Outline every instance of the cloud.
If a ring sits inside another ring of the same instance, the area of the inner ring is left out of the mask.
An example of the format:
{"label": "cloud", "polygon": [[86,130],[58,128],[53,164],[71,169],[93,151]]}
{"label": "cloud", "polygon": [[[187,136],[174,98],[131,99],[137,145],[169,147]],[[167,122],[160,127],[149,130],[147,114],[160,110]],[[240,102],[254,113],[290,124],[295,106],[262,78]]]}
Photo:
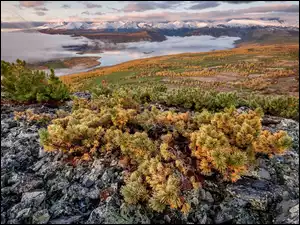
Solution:
{"label": "cloud", "polygon": [[38,11],[47,11],[49,10],[45,7],[36,7],[35,10]]}
{"label": "cloud", "polygon": [[187,9],[196,10],[209,8],[213,8],[219,6],[220,4],[219,2],[211,1],[206,1],[198,3],[197,4],[190,7]]}
{"label": "cloud", "polygon": [[67,4],[65,4],[61,6],[63,7],[61,8],[69,9],[67,8],[71,8],[71,6]]}
{"label": "cloud", "polygon": [[92,13],[88,11],[85,11],[80,14],[85,15],[99,15],[97,16],[101,15],[105,15],[105,13],[101,12]]}
{"label": "cloud", "polygon": [[259,12],[265,13],[280,12],[295,13],[299,13],[299,5],[284,5],[278,4],[276,5],[270,5],[255,7],[250,8],[242,10],[243,12],[248,13],[261,13]]}
{"label": "cloud", "polygon": [[154,9],[156,8],[152,5],[146,2],[142,2],[140,3],[130,3],[123,8],[123,11],[126,12],[141,12]]}
{"label": "cloud", "polygon": [[77,13],[76,15],[70,16],[62,21],[69,22],[83,22],[90,21],[90,19],[88,18],[83,17],[78,15]]}
{"label": "cloud", "polygon": [[258,2],[256,1],[221,1],[224,2],[232,4],[248,4],[246,3]]}
{"label": "cloud", "polygon": [[146,1],[142,2],[133,2],[126,5],[122,10],[122,11],[127,12],[141,12],[149,10],[158,9],[170,9],[175,7],[181,4],[183,4],[183,2],[175,1],[162,1],[156,2],[158,1]]}
{"label": "cloud", "polygon": [[94,15],[105,15],[105,13],[101,12],[98,12],[94,13]]}
{"label": "cloud", "polygon": [[35,14],[39,16],[43,16],[47,13],[40,11],[36,11]]}
{"label": "cloud", "polygon": [[85,4],[87,8],[101,8],[102,6],[102,5],[91,3],[85,2],[87,3],[83,3]]}
{"label": "cloud", "polygon": [[121,10],[116,8],[110,7],[107,6],[107,8],[117,12],[123,11]]}
{"label": "cloud", "polygon": [[173,12],[167,11],[146,13],[141,13],[137,11],[133,12],[129,12],[124,15],[121,15],[116,13],[112,13],[104,15],[101,15],[94,19],[96,21],[113,21],[124,20],[141,21],[147,22],[151,21],[156,22],[183,20],[197,21],[202,20],[206,21],[209,19],[216,21],[223,21],[227,19],[236,18],[245,18],[258,19],[262,17],[278,17],[281,19],[289,21],[292,23],[295,23],[293,21],[297,20],[299,11],[299,5],[283,4],[269,4],[262,6],[245,8],[243,9],[217,10],[206,12]]}
{"label": "cloud", "polygon": [[87,11],[82,12],[81,14],[89,15],[91,14]]}
{"label": "cloud", "polygon": [[98,4],[96,4],[86,1],[76,1],[83,4],[87,7],[85,8],[102,8],[102,5]]}
{"label": "cloud", "polygon": [[43,6],[45,5],[46,1],[19,1],[19,6],[22,7],[31,8]]}

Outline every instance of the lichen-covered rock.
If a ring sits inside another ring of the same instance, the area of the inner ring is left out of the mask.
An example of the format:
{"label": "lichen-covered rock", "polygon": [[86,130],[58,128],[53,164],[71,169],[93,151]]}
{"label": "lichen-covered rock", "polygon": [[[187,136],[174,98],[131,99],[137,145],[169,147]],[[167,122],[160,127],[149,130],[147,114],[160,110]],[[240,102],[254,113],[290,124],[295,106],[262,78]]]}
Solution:
{"label": "lichen-covered rock", "polygon": [[297,200],[293,200],[283,201],[279,204],[277,205],[276,210],[278,214],[273,221],[276,224],[299,224],[299,199]]}
{"label": "lichen-covered rock", "polygon": [[50,218],[50,216],[47,209],[42,210],[38,211],[37,212],[33,214],[32,219],[32,224],[47,224]]}
{"label": "lichen-covered rock", "polygon": [[76,92],[72,94],[74,95],[72,96],[75,96],[79,98],[90,99],[91,99],[91,93],[87,92]]}
{"label": "lichen-covered rock", "polygon": [[[1,107],[1,223],[50,224],[94,224],[98,223],[111,224],[179,223],[194,223],[198,224],[229,223],[252,223],[299,224],[299,123],[292,120],[274,117],[265,120],[264,124],[265,128],[271,131],[284,130],[293,138],[293,147],[283,155],[270,158],[261,156],[256,167],[252,167],[250,172],[236,183],[224,183],[210,178],[203,181],[202,188],[197,191],[187,193],[185,197],[191,204],[191,210],[186,216],[175,210],[168,208],[162,213],[156,213],[143,205],[126,205],[120,194],[120,187],[124,184],[122,168],[118,166],[116,157],[101,158],[79,164],[75,166],[66,160],[63,154],[44,152],[39,143],[38,131],[40,127],[34,124],[30,125],[13,120],[13,110],[24,110],[29,107],[37,111],[45,113],[54,113],[58,109],[38,106]],[[72,104],[67,104],[63,109],[70,110]],[[163,111],[166,106],[159,106]],[[86,98],[90,96],[83,94]]]}
{"label": "lichen-covered rock", "polygon": [[37,207],[41,205],[45,199],[46,197],[46,192],[44,191],[36,191],[34,192],[27,192],[22,195],[21,203],[22,203],[27,206],[32,207]]}

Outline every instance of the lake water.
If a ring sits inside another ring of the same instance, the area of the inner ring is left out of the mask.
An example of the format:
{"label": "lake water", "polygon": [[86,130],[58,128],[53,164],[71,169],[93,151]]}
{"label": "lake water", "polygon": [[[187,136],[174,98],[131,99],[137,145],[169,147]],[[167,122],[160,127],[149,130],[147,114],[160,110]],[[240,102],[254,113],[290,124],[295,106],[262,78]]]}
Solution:
{"label": "lake water", "polygon": [[[234,41],[241,39],[237,37],[227,37],[225,36],[217,38],[210,36],[173,37],[167,37],[167,40],[162,42],[139,42],[122,44],[120,50],[114,50],[106,51],[102,53],[77,55],[76,52],[68,51],[61,47],[64,45],[74,45],[87,43],[92,45],[91,41],[83,37],[76,38],[66,35],[52,35],[37,33],[11,32],[1,32],[1,60],[10,61],[10,62],[14,61],[18,58],[30,62],[47,60],[59,58],[70,57],[95,56],[102,57],[98,60],[102,63],[97,67],[114,65],[135,59],[146,58],[157,56],[193,52],[203,52],[215,50],[229,49],[234,47]],[[91,69],[72,68],[74,69],[56,69],[55,71],[57,76],[86,71]]]}

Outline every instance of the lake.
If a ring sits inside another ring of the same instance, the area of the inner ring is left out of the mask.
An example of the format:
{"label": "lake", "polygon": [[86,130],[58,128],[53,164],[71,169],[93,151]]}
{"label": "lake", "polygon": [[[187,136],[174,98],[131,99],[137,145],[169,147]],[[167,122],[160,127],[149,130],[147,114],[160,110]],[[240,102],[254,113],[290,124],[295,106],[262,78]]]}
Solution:
{"label": "lake", "polygon": [[[225,36],[217,38],[210,36],[171,37],[167,37],[167,40],[162,42],[146,42],[148,41],[121,44],[122,48],[115,50],[105,51],[101,53],[80,55],[73,51],[68,51],[61,46],[66,45],[92,44],[92,41],[82,37],[76,38],[66,35],[51,35],[39,33],[9,32],[1,32],[1,60],[12,62],[18,58],[29,62],[42,61],[53,59],[69,57],[96,56],[102,57],[99,60],[102,64],[96,67],[106,66],[110,66],[136,59],[147,58],[156,56],[194,52],[203,52],[233,48],[234,46],[234,41],[241,39],[237,37],[227,37]],[[87,69],[74,68],[72,69],[56,69],[55,72],[58,76],[63,75],[91,70],[91,68]]]}

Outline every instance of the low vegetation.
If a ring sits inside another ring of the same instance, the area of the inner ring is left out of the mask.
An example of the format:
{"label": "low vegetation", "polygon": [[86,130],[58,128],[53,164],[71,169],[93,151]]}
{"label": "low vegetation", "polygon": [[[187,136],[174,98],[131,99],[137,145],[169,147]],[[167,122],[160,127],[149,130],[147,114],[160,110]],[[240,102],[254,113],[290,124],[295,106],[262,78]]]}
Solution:
{"label": "low vegetation", "polygon": [[52,69],[69,68],[80,67],[85,68],[89,68],[94,67],[100,65],[99,58],[100,57],[71,57],[73,58],[60,59],[52,60],[41,62],[31,63],[27,65],[30,69],[36,69],[40,70],[43,69],[47,69],[54,68]]}
{"label": "low vegetation", "polygon": [[71,85],[74,91],[91,89],[104,80],[111,84],[118,84],[122,85],[133,84],[139,85],[145,83],[161,84],[162,83],[166,84],[168,88],[181,87],[197,87],[224,92],[238,91],[246,94],[253,93],[267,95],[284,95],[299,96],[299,44],[273,45],[244,45],[238,48],[233,49],[199,53],[187,53],[175,55],[170,55],[137,60],[132,61],[113,66],[100,68],[95,70],[61,77],[62,81]]}
{"label": "low vegetation", "polygon": [[[264,114],[284,117],[299,120],[299,99],[283,88],[284,95],[269,94],[265,92],[278,88],[281,77],[294,83],[300,80],[288,80],[299,76],[299,70],[293,68],[297,63],[299,51],[294,45],[280,46],[247,47],[209,53],[182,54],[178,56],[166,56],[133,61],[110,67],[103,68],[90,72],[60,78],[73,91],[88,90],[92,92],[92,100],[74,97],[72,113],[58,111],[56,115],[36,114],[31,111],[15,112],[15,119],[49,124],[48,126],[39,130],[40,141],[46,151],[63,152],[66,157],[87,161],[110,155],[118,158],[118,164],[125,172],[124,185],[120,190],[127,204],[143,204],[155,211],[162,212],[168,208],[177,209],[186,214],[190,211],[191,205],[188,192],[201,188],[203,179],[215,179],[225,182],[236,182],[255,164],[258,157],[270,157],[282,154],[291,146],[292,140],[284,130],[273,133],[262,128],[262,118]],[[25,69],[25,64],[19,60],[17,65],[3,62],[5,78],[5,83],[7,96],[15,100],[34,100],[65,99],[66,87],[60,83],[53,73],[48,77],[43,73]],[[24,79],[29,89],[18,89],[20,74],[30,74]],[[36,77],[44,82],[42,88],[37,84]],[[57,86],[52,86],[50,80],[55,78]],[[28,85],[31,78],[33,85]],[[274,63],[283,67],[277,68]],[[243,105],[244,109],[236,109]],[[19,95],[26,96],[20,99]]]}
{"label": "low vegetation", "polygon": [[2,98],[7,100],[11,100],[17,102],[48,102],[52,101],[56,102],[65,100],[69,98],[69,92],[67,87],[59,78],[55,76],[54,72],[52,69],[50,75],[42,71],[36,70],[32,70],[27,67],[25,61],[17,60],[16,63],[12,63],[1,61],[1,90]]}
{"label": "low vegetation", "polygon": [[[221,93],[213,95],[206,93],[200,98],[198,93],[197,99],[201,99],[197,104],[198,112],[186,111],[181,113],[170,110],[162,111],[149,102],[161,97],[165,101],[171,101],[173,105],[191,107],[179,94],[168,92],[164,86],[132,89],[128,88],[113,88],[105,86],[95,90],[92,100],[76,99],[75,98],[72,113],[64,117],[54,119],[48,127],[40,130],[40,139],[46,151],[62,151],[67,155],[87,160],[107,154],[117,154],[120,160],[119,164],[127,171],[125,178],[125,185],[120,190],[128,204],[146,203],[153,210],[161,212],[168,207],[179,209],[184,213],[189,212],[191,206],[186,195],[188,191],[201,188],[201,180],[208,176],[215,176],[225,181],[235,182],[242,176],[255,161],[257,154],[265,154],[270,156],[283,153],[291,144],[291,138],[283,131],[272,133],[268,131],[262,130],[261,119],[263,114],[260,108],[246,112],[238,112],[234,106],[238,105],[236,95],[232,93]],[[196,95],[196,92],[185,92],[187,96]],[[170,95],[175,96],[170,100]]]}

